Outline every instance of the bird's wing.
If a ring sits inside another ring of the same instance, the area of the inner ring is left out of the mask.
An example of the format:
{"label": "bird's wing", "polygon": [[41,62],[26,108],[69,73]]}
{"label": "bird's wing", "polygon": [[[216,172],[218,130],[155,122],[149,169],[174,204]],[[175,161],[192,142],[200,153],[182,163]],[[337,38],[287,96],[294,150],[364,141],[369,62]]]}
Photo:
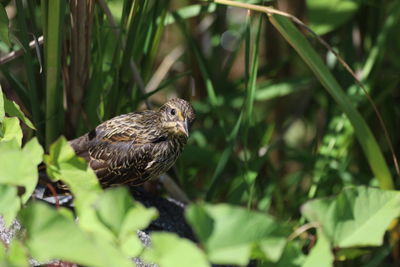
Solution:
{"label": "bird's wing", "polygon": [[95,172],[102,184],[106,185],[130,183],[136,180],[138,182],[147,178],[146,176],[145,178],[147,165],[154,160],[154,155],[153,151],[155,144],[151,143],[145,144],[135,144],[131,142],[103,142],[97,146],[90,149],[89,151],[90,159],[89,164]]}
{"label": "bird's wing", "polygon": [[133,113],[119,116],[100,125],[93,131],[88,134],[89,144],[89,163],[96,173],[103,185],[107,185],[129,183],[139,183],[147,178],[148,173],[146,170],[150,163],[154,161],[156,156],[155,145],[166,138],[153,125],[156,118],[152,118],[153,113],[150,111],[139,113]]}

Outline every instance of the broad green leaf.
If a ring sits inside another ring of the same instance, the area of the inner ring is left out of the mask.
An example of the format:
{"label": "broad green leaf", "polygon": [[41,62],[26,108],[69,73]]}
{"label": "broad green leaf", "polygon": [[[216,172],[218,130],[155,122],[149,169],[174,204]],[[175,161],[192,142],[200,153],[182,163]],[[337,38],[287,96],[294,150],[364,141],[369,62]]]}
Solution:
{"label": "broad green leaf", "polygon": [[[37,184],[38,176],[37,169],[37,165],[42,161],[43,149],[38,143],[36,138],[31,140],[21,149],[15,138],[7,142],[0,142],[0,212],[4,217],[6,225],[10,225],[20,209],[22,203],[25,203],[31,196]],[[21,200],[18,194],[18,189],[24,190],[21,194]],[[6,118],[6,122],[9,119],[13,119],[19,124],[18,118]]]}
{"label": "broad green leaf", "polygon": [[45,156],[45,162],[47,166],[47,172],[50,178],[57,180],[61,180],[67,184],[76,197],[83,197],[90,193],[98,193],[102,191],[96,176],[91,168],[87,166],[86,161],[82,158],[76,156],[74,151],[67,141],[64,137],[61,137],[50,146],[50,154]]}
{"label": "broad green leaf", "polygon": [[21,147],[23,134],[22,132],[18,118],[14,117],[10,118],[9,117],[5,117],[2,126],[2,132],[3,136],[4,137],[0,138],[0,142],[5,142],[10,141],[14,139],[18,144]]}
{"label": "broad green leaf", "polygon": [[3,242],[0,242],[0,266],[4,266],[2,265],[6,266],[6,253],[5,248]]}
{"label": "broad green leaf", "polygon": [[22,197],[22,201],[25,203],[33,192],[38,180],[38,175],[37,166],[42,160],[43,150],[36,138],[32,138],[21,150],[14,140],[7,142],[0,142],[0,184],[5,184],[25,187],[25,192]]}
{"label": "broad green leaf", "polygon": [[333,256],[329,242],[325,236],[318,231],[318,240],[316,244],[312,249],[310,253],[307,257],[302,267],[329,267],[333,266],[334,257]]}
{"label": "broad green leaf", "polygon": [[372,170],[382,189],[394,189],[392,177],[382,152],[375,138],[367,124],[361,115],[354,106],[337,81],[323,62],[320,57],[300,31],[296,28],[290,20],[284,17],[276,15],[273,15],[268,17],[274,26],[291,45],[310,68],[321,83],[334,99],[352,123],[357,138]]}
{"label": "broad green leaf", "polygon": [[119,244],[119,247],[122,253],[126,256],[130,258],[132,258],[136,257],[141,253],[143,249],[143,245],[141,241],[135,232],[135,233],[125,237],[124,238]]}
{"label": "broad green leaf", "polygon": [[22,111],[18,104],[13,101],[9,100],[8,99],[4,97],[4,107],[5,111],[8,115],[13,117],[13,116],[17,117],[29,127],[34,130],[36,129],[33,124],[25,115]]}
{"label": "broad green leaf", "polygon": [[183,238],[179,238],[176,234],[164,232],[156,232],[151,234],[151,248],[145,250],[142,256],[144,260],[152,263],[156,263],[158,266],[167,267],[200,267],[211,266],[207,261],[205,254],[198,248],[196,244],[188,240]]}
{"label": "broad green leaf", "polygon": [[84,159],[76,156],[73,150],[64,137],[60,137],[57,141],[50,146],[50,154],[45,156],[44,160],[46,164],[47,173],[50,178],[56,180],[62,180],[69,188],[74,196],[74,203],[79,219],[80,226],[88,231],[95,233],[105,239],[112,241],[115,239],[112,232],[104,225],[99,220],[93,207],[94,203],[98,199],[99,195],[103,192],[99,184],[96,176],[92,169],[88,166]]}
{"label": "broad green leaf", "polygon": [[[34,165],[35,165],[35,169],[34,174],[38,173],[37,172],[37,167],[43,160],[43,156],[44,152],[42,147],[39,143],[37,139],[38,138],[33,138],[28,142],[26,143],[22,149],[22,152],[30,158],[30,163]],[[25,192],[22,196],[22,200],[25,204],[31,196],[34,191],[37,184],[37,178],[35,178],[35,179],[28,183],[24,184],[25,188]]]}
{"label": "broad green leaf", "polygon": [[149,225],[152,220],[156,219],[158,215],[158,211],[154,208],[148,208],[144,207],[141,203],[135,202],[133,207],[128,211],[125,217],[120,229],[119,238],[123,239],[126,236],[134,232],[136,233],[137,230],[145,229]]}
{"label": "broad green leaf", "polygon": [[11,45],[9,37],[9,20],[6,12],[5,9],[1,3],[0,6],[0,39],[10,47]]}
{"label": "broad green leaf", "polygon": [[99,198],[95,205],[96,212],[102,223],[106,225],[116,236],[118,236],[125,217],[128,212],[134,205],[133,201],[131,197],[127,188],[119,187],[121,188],[110,189],[105,191]]}
{"label": "broad green leaf", "polygon": [[24,246],[21,242],[21,241],[14,239],[10,244],[8,250],[8,262],[11,264],[8,266],[16,266],[21,267],[26,266],[30,266],[28,260],[26,248]]}
{"label": "broad green leaf", "polygon": [[311,222],[319,222],[322,232],[330,242],[333,247],[347,248],[357,246],[377,246],[382,245],[384,234],[391,221],[400,215],[400,193],[396,191],[380,190],[380,189],[361,186],[345,189],[335,198],[312,200],[303,205],[302,210],[302,214]]}
{"label": "broad green leaf", "polygon": [[268,215],[248,210],[243,208],[230,206],[226,204],[212,205],[206,205],[199,204],[189,206],[186,211],[186,217],[188,221],[192,226],[197,236],[205,248],[209,259],[212,263],[227,264],[233,264],[244,265],[248,263],[253,247],[258,246],[263,253],[263,259],[271,261],[276,261],[280,258],[286,243],[287,232],[285,227],[281,224],[275,221]]}
{"label": "broad green leaf", "polygon": [[0,184],[0,214],[4,219],[6,227],[12,226],[11,225],[17,214],[21,206],[21,201],[18,196],[17,192],[17,188],[15,186]]}
{"label": "broad green leaf", "polygon": [[274,264],[268,264],[265,266],[284,267],[296,267],[300,266],[304,263],[306,256],[303,254],[301,245],[297,242],[292,241],[288,241],[286,246],[283,252],[279,261]]}
{"label": "broad green leaf", "polygon": [[143,229],[148,226],[151,221],[157,216],[157,211],[153,208],[148,209],[138,202],[134,202],[127,188],[121,187],[107,190],[101,195],[100,195],[98,200],[95,204],[96,213],[101,222],[109,228],[113,232],[116,241],[127,256],[134,257],[140,253],[143,247],[137,236],[137,230]]}
{"label": "broad green leaf", "polygon": [[349,0],[307,0],[306,2],[307,6],[309,23],[310,28],[318,34],[320,35],[325,34],[335,29],[349,20],[353,17],[358,9],[359,5],[359,1]]}
{"label": "broad green leaf", "polygon": [[7,247],[7,251],[6,249],[3,243],[4,242],[0,242],[0,266],[9,267],[26,267],[30,266],[28,260],[28,258],[26,254],[26,250],[22,243],[15,239],[11,241],[11,242]]}
{"label": "broad green leaf", "polygon": [[107,241],[95,235],[92,235],[82,230],[75,221],[70,219],[70,216],[66,216],[45,204],[38,202],[31,204],[26,208],[21,211],[21,222],[28,232],[26,243],[32,256],[39,261],[46,261],[56,259],[72,262],[82,265],[103,267],[110,266],[134,266],[132,262]]}

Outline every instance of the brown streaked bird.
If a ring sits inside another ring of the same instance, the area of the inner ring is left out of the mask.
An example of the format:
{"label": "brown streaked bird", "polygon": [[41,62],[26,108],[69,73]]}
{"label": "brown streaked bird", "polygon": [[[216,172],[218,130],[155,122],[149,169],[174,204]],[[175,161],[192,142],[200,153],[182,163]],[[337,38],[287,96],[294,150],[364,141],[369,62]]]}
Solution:
{"label": "brown streaked bird", "polygon": [[195,118],[195,114],[191,105],[186,101],[175,97],[167,102],[157,110],[148,110],[121,115],[104,122],[88,133],[69,142],[78,156],[84,157],[95,172],[102,186],[107,187],[121,185],[139,185],[152,178],[160,176],[171,168],[183,149],[189,137],[189,130]]}

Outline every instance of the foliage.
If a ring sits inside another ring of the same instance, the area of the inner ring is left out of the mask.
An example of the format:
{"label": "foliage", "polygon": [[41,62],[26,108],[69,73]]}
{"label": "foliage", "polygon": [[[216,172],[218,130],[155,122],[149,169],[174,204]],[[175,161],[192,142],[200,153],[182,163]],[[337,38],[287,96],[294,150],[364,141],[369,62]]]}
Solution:
{"label": "foliage", "polygon": [[[17,217],[26,230],[6,247],[0,244],[0,266],[28,266],[29,257],[42,261],[57,259],[89,266],[134,266],[130,258],[136,257],[165,266],[208,266],[212,264],[232,264],[244,266],[252,260],[259,266],[394,266],[400,264],[397,254],[389,251],[398,249],[398,222],[400,198],[398,176],[384,132],[365,94],[337,58],[316,40],[309,30],[321,35],[355,72],[376,104],[398,155],[399,139],[398,73],[399,37],[394,33],[400,22],[400,1],[308,0],[304,2],[276,1],[279,8],[290,2],[290,12],[309,22],[309,28],[300,27],[286,16],[262,13],[272,11],[261,6],[267,1],[239,1],[219,0],[190,4],[185,1],[128,0],[110,1],[17,1],[2,2],[0,9],[0,109],[0,213],[8,226]],[[81,135],[108,118],[148,106],[157,106],[173,95],[190,99],[197,113],[197,120],[188,143],[172,174],[193,202],[186,208],[185,217],[197,237],[199,245],[171,233],[153,232],[151,248],[144,248],[137,236],[137,231],[146,228],[157,215],[156,210],[134,202],[126,188],[103,190],[86,162],[76,156],[66,140]],[[66,183],[74,196],[74,213],[64,208],[55,208],[30,198],[38,182],[38,165],[42,163],[50,179]]]}

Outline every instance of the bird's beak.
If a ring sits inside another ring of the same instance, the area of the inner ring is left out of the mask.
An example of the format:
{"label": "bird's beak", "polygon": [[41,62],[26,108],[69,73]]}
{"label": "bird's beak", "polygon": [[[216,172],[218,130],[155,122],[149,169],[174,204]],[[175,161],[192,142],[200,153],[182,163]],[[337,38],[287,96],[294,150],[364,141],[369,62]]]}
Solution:
{"label": "bird's beak", "polygon": [[189,124],[188,119],[183,120],[185,121],[179,123],[179,127],[180,131],[181,131],[187,136],[185,137],[189,137]]}

